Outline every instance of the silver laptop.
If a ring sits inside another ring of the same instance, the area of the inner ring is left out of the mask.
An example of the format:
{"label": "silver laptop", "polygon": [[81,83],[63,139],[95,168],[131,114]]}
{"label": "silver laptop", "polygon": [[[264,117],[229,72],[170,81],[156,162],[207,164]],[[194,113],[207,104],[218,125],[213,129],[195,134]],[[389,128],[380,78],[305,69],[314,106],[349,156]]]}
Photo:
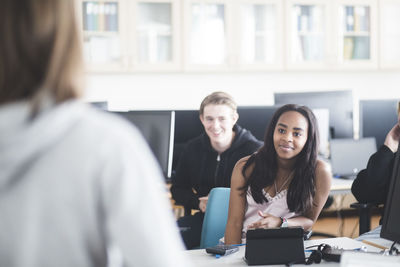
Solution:
{"label": "silver laptop", "polygon": [[331,164],[332,170],[334,177],[337,177],[349,179],[355,179],[359,171],[366,168],[369,159],[371,155],[377,151],[376,142],[375,137],[371,137],[367,138],[363,138],[358,140],[350,139],[330,139],[330,148]]}

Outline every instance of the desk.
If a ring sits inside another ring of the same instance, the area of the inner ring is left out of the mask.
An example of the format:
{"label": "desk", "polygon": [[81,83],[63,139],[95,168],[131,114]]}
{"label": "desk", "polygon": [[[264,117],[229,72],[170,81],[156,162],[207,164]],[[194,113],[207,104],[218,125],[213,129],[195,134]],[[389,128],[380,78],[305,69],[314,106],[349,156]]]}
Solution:
{"label": "desk", "polygon": [[[351,193],[351,187],[353,182],[354,181],[349,179],[333,178],[331,186],[330,194],[331,196],[336,195],[343,195]],[[184,216],[184,207],[180,205],[175,205],[175,201],[173,200],[170,192],[170,188],[171,184],[167,184],[168,196],[171,201],[171,204],[173,207],[175,218],[179,218],[183,216]]]}
{"label": "desk", "polygon": [[330,193],[330,195],[345,194],[351,193],[351,187],[354,180],[349,179],[333,178],[332,181]]}
{"label": "desk", "polygon": [[[218,258],[212,255],[206,253],[205,249],[193,250],[189,250],[184,252],[192,261],[196,267],[208,267],[241,266],[243,267],[248,266],[243,259],[245,252],[245,246],[241,246],[238,252],[225,256]],[[332,246],[337,246],[341,248],[348,249],[354,249],[359,248],[362,246],[366,246],[368,252],[379,252],[380,249],[352,239],[345,237],[338,238],[323,239],[313,240],[308,240],[304,242],[304,247],[326,243]],[[340,263],[328,262],[324,262],[324,260],[321,264],[315,265],[320,267],[329,266],[340,266]],[[294,265],[295,266],[306,266],[301,264]],[[285,266],[283,265],[272,265],[275,266]],[[273,266],[271,265],[262,265],[265,266]]]}

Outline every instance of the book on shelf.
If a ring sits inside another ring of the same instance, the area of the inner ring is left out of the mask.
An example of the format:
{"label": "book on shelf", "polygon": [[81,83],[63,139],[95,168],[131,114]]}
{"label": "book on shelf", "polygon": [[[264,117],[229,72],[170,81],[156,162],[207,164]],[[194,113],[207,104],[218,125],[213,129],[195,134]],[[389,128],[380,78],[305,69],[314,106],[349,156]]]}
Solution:
{"label": "book on shelf", "polygon": [[370,59],[370,42],[369,37],[362,36],[360,37],[354,37],[354,40],[353,59],[359,59],[366,60]]}
{"label": "book on shelf", "polygon": [[353,37],[345,37],[343,43],[343,59],[345,60],[349,60],[353,58],[354,42],[354,41]]}
{"label": "book on shelf", "polygon": [[350,6],[346,6],[345,9],[345,27],[348,32],[354,31],[354,7]]}
{"label": "book on shelf", "polygon": [[87,2],[83,2],[83,22],[84,30],[89,31],[118,31],[118,3],[103,3]]}

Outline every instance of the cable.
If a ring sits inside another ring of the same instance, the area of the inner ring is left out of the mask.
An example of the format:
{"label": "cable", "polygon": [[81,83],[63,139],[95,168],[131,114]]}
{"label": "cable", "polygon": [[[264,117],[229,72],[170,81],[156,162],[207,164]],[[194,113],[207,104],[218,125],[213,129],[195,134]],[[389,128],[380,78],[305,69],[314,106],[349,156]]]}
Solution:
{"label": "cable", "polygon": [[394,241],[389,250],[389,255],[397,255],[399,254],[399,250],[394,246],[397,244],[397,241]]}

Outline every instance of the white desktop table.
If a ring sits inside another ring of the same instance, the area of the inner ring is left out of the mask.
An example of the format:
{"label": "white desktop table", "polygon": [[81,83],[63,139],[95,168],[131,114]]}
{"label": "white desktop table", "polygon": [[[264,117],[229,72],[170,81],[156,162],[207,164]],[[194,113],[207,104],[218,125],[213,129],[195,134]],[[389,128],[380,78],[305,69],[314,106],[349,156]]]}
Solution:
{"label": "white desktop table", "polygon": [[[239,266],[248,266],[243,259],[245,252],[245,246],[241,246],[238,252],[225,256],[218,258],[212,255],[206,253],[205,249],[192,250],[184,251],[187,255],[193,262],[195,267],[217,267],[232,266],[230,267]],[[378,252],[381,250],[379,249],[356,240],[345,237],[341,237],[339,238],[320,239],[314,240],[308,240],[304,242],[304,247],[305,249],[310,246],[319,244],[324,243],[328,244],[332,246],[337,246],[344,249],[355,249],[360,248],[363,246],[367,247],[367,251],[372,252]],[[321,267],[328,266],[340,266],[340,263],[322,261],[320,264],[316,265]],[[257,265],[260,266],[286,266],[284,265]],[[291,265],[292,266],[306,266],[301,264]],[[310,255],[306,252],[306,256]]]}
{"label": "white desktop table", "polygon": [[330,195],[344,194],[348,194],[351,193],[351,187],[354,180],[348,179],[337,178],[333,178],[332,181],[330,193]]}

